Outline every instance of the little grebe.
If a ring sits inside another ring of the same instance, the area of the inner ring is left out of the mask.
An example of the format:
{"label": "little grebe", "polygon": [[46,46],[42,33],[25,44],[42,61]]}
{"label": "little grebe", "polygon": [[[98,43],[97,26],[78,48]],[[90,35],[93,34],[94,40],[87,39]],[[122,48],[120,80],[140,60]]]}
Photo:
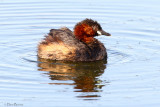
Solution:
{"label": "little grebe", "polygon": [[103,35],[110,36],[110,34],[104,31],[98,22],[91,19],[86,19],[76,24],[74,28],[74,32],[73,32],[69,29],[65,27],[60,29],[51,29],[47,36],[39,43],[38,48],[38,56],[41,58],[55,60],[74,61],[90,61],[101,60],[107,58],[106,48],[105,48],[103,44],[93,37],[100,35]]}

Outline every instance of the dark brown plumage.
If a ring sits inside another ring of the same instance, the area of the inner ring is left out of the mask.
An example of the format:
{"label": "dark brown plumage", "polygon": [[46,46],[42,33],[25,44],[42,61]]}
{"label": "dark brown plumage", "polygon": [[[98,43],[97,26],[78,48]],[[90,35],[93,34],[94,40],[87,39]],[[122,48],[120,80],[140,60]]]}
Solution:
{"label": "dark brown plumage", "polygon": [[76,61],[90,61],[101,60],[107,57],[106,49],[103,44],[93,37],[100,35],[100,34],[110,36],[110,34],[103,31],[99,23],[90,19],[86,19],[82,21],[76,24],[76,25],[74,28],[74,32],[73,32],[69,29],[65,27],[60,29],[51,29],[47,36],[42,40],[38,46],[38,56],[41,58],[49,59],[54,60]]}

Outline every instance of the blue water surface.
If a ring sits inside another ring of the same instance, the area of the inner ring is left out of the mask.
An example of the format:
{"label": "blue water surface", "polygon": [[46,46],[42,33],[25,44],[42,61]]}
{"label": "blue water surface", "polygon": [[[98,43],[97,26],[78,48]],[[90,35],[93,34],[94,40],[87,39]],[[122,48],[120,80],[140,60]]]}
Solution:
{"label": "blue water surface", "polygon": [[[37,107],[160,107],[160,36],[160,0],[87,0],[89,1],[83,0],[36,0],[0,0],[0,61],[0,107],[10,106]],[[107,49],[108,57],[107,61],[86,62],[73,63],[48,61],[37,58],[37,44],[43,39],[44,35],[48,33],[50,29],[66,26],[72,30],[75,24],[86,18],[91,18],[98,21],[101,25],[103,29],[112,34],[111,38],[103,36],[97,37],[104,44]]]}

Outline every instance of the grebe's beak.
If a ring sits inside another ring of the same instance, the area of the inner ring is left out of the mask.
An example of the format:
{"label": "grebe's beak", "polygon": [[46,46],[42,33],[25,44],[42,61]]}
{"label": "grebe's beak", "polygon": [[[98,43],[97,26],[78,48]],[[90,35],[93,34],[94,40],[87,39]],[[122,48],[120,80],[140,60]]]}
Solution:
{"label": "grebe's beak", "polygon": [[111,34],[104,31],[104,30],[101,30],[97,31],[98,36],[99,35],[102,35],[111,36]]}
{"label": "grebe's beak", "polygon": [[104,30],[100,31],[101,33],[101,35],[111,36],[111,34],[106,32]]}

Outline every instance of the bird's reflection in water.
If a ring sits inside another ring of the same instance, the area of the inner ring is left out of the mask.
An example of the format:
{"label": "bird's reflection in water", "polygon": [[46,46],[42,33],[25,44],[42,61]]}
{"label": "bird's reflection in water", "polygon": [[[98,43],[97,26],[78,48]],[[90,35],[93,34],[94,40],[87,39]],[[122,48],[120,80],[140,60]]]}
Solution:
{"label": "bird's reflection in water", "polygon": [[[58,83],[50,83],[48,84],[59,85],[74,85],[74,92],[94,92],[98,92],[102,91],[102,87],[104,86],[102,82],[99,77],[99,76],[103,74],[105,69],[106,69],[106,65],[107,61],[105,60],[101,61],[87,62],[70,62],[58,61],[54,61],[38,58],[39,64],[38,62],[39,71],[49,71],[45,74],[48,74],[51,80],[58,80],[62,81],[59,83],[56,81]],[[100,97],[99,95],[95,95],[96,94],[94,93],[94,95],[85,95],[77,96],[78,97],[88,98],[95,97]],[[67,80],[71,80],[74,82],[70,83],[70,81],[68,84]],[[63,82],[65,83],[62,83]]]}

